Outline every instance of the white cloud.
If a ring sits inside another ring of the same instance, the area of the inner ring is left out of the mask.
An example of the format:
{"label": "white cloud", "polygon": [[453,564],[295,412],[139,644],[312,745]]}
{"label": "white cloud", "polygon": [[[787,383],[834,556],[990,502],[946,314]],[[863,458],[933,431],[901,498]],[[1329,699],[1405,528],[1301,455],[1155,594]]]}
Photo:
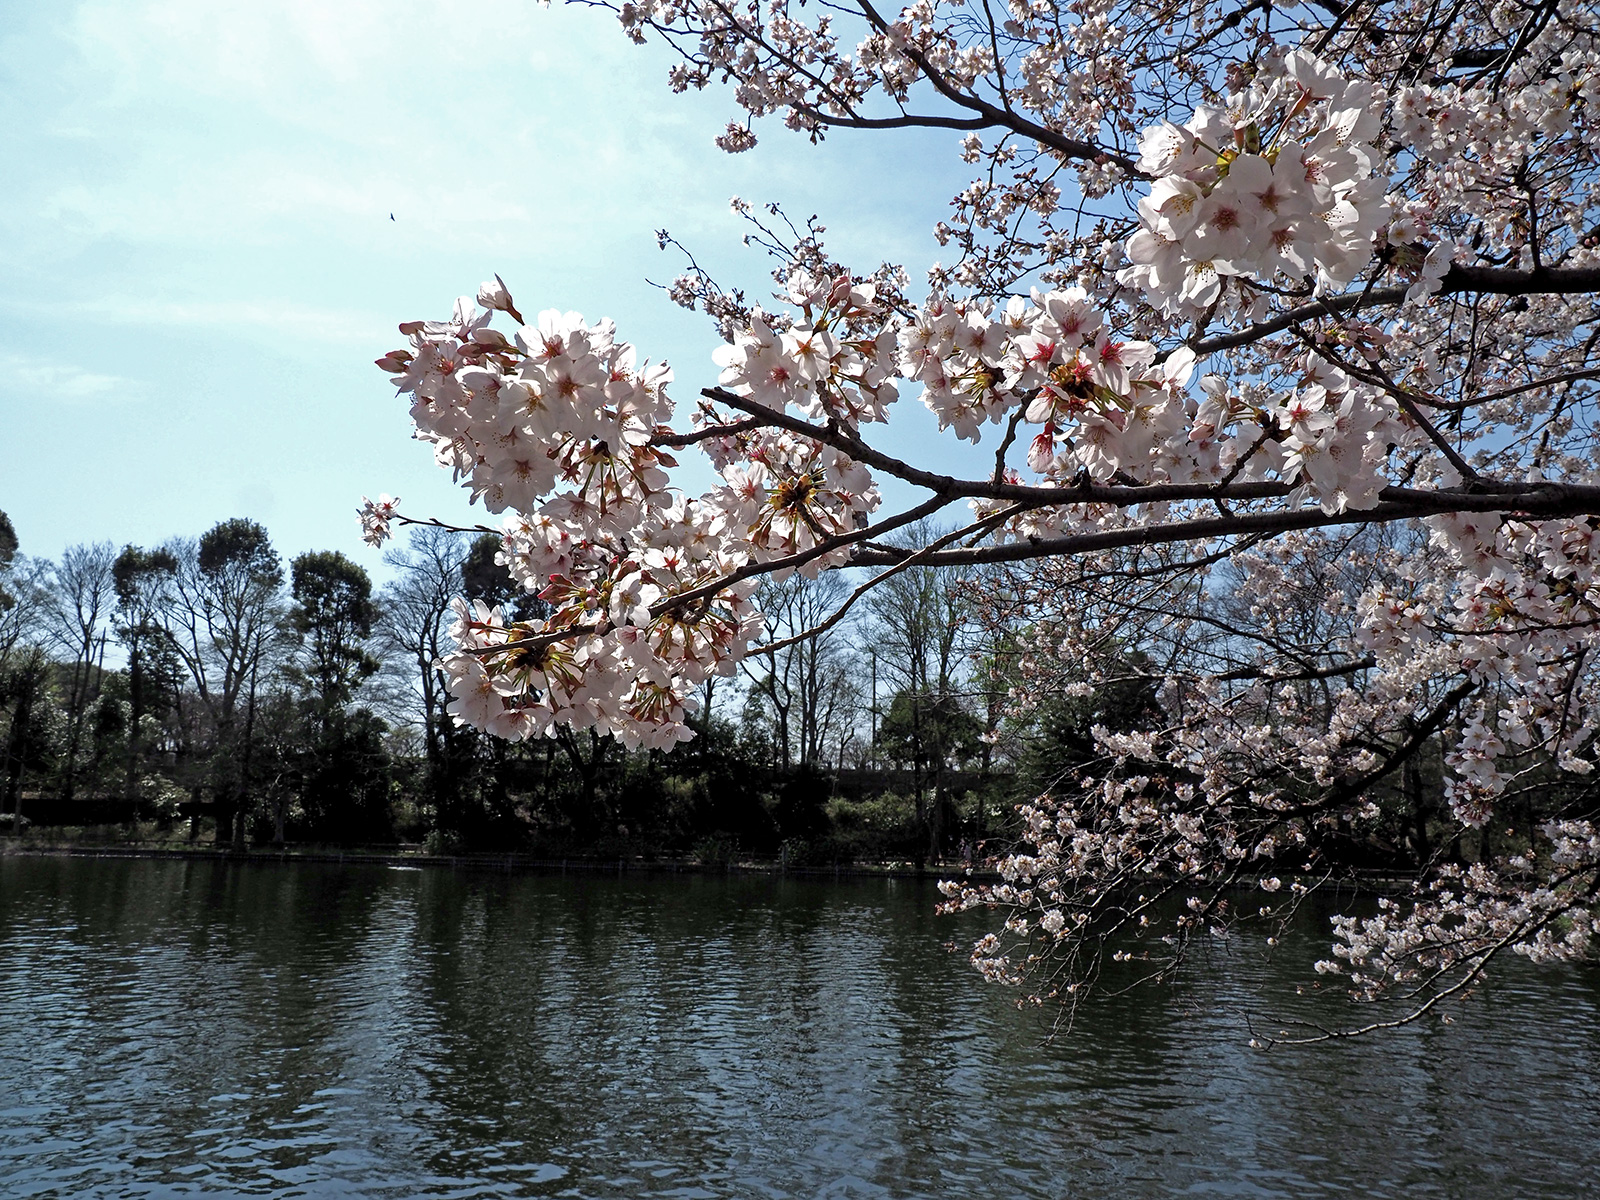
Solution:
{"label": "white cloud", "polygon": [[97,249],[107,238],[132,247],[169,246],[188,257],[202,250],[221,259],[261,245],[327,255],[317,236],[338,238],[341,250],[393,255],[408,236],[469,253],[544,237],[565,248],[599,228],[646,222],[642,210],[703,189],[710,134],[689,121],[698,96],[662,104],[657,90],[618,87],[617,79],[658,72],[664,52],[630,46],[598,12],[544,11],[523,0],[492,0],[471,6],[418,0],[263,0],[241,5],[210,0],[91,0],[63,16],[61,52],[41,56],[38,43],[7,48],[40,73],[49,58],[52,86],[24,87],[10,102],[16,163],[0,261],[21,268]]}
{"label": "white cloud", "polygon": [[201,302],[153,299],[112,295],[62,305],[62,314],[112,325],[156,327],[164,330],[223,329],[246,335],[255,334],[289,335],[296,339],[332,345],[369,348],[374,341],[393,340],[396,321],[392,314],[307,306],[267,300],[220,300]]}
{"label": "white cloud", "polygon": [[[191,256],[200,248],[230,256],[252,247],[275,246],[300,254],[319,237],[336,237],[344,251],[390,251],[396,233],[427,234],[432,245],[483,245],[529,223],[533,215],[506,179],[476,187],[461,179],[424,180],[369,164],[365,170],[328,159],[321,167],[276,151],[242,154],[201,169],[168,173],[156,165],[92,187],[69,183],[41,199],[35,211],[41,224],[82,244],[109,238],[132,245],[175,245]],[[407,221],[407,229],[398,232],[388,219],[391,213]],[[41,254],[56,242],[40,245]]]}
{"label": "white cloud", "polygon": [[11,354],[0,356],[0,393],[27,402],[82,404],[131,401],[143,391],[138,383],[118,376],[93,372],[68,364]]}

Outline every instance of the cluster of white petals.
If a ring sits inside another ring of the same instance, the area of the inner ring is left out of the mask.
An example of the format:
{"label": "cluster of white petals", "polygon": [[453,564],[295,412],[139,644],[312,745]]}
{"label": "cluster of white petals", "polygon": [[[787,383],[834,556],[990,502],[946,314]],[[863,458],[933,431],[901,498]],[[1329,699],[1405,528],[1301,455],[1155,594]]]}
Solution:
{"label": "cluster of white petals", "polygon": [[[781,429],[707,429],[701,442],[724,481],[697,499],[670,486],[668,368],[643,364],[607,321],[590,327],[577,314],[545,311],[507,336],[490,324],[498,311],[522,320],[499,279],[459,301],[451,321],[402,324],[411,344],[378,360],[411,403],[416,435],[487,510],[504,515],[499,563],[549,610],[541,619],[508,621],[501,612],[460,601],[452,633],[459,648],[444,661],[455,719],[510,739],[549,735],[556,724],[614,734],[627,745],[664,748],[688,737],[693,691],[712,674],[729,675],[763,624],[750,599],[760,582],[747,567],[789,559],[808,575],[843,562],[847,551],[826,546],[862,525],[879,501],[869,471],[832,447]],[[791,323],[777,336],[755,315],[748,333],[719,353],[728,385],[759,403],[854,420],[893,400],[893,389],[870,343],[864,347],[828,332],[871,309],[871,291],[796,275],[794,295],[818,325]],[[369,542],[387,535],[397,502],[385,499],[362,510]]]}
{"label": "cluster of white petals", "polygon": [[1247,89],[1229,96],[1226,105],[1200,107],[1183,126],[1166,122],[1141,134],[1139,166],[1154,182],[1138,204],[1140,226],[1125,248],[1131,265],[1118,274],[1119,281],[1138,286],[1165,315],[1197,317],[1224,298],[1226,279],[1239,275],[1264,282],[1315,280],[1319,292],[1347,286],[1370,262],[1376,237],[1388,218],[1387,179],[1374,174],[1376,154],[1370,144],[1382,130],[1387,96],[1372,82],[1347,80],[1336,68],[1301,49],[1267,59]]}
{"label": "cluster of white petals", "polygon": [[[1195,355],[1187,346],[1162,354],[1148,341],[1116,338],[1105,313],[1079,287],[1011,299],[1004,307],[935,295],[899,331],[901,373],[922,386],[923,401],[956,436],[978,443],[983,425],[1018,420],[1031,430],[1025,465],[1044,485],[1065,486],[1079,480],[1191,484],[1274,481],[1294,485],[1297,497],[1315,500],[1327,513],[1372,508],[1386,482],[1384,467],[1393,447],[1413,443],[1417,433],[1403,421],[1392,399],[1309,352],[1291,364],[1282,388],[1229,387],[1221,376],[1206,375],[1193,387]],[[1038,537],[1050,518],[1034,513],[1008,527],[1016,536]]]}
{"label": "cluster of white petals", "polygon": [[374,547],[381,546],[391,535],[390,525],[398,510],[400,498],[382,494],[377,502],[365,497],[358,513],[363,535],[363,541]]}
{"label": "cluster of white petals", "polygon": [[[1013,578],[997,586],[1029,621],[1013,703],[1020,708],[1140,680],[1158,709],[1130,730],[1093,729],[1101,767],[1025,807],[1024,848],[999,862],[1004,885],[954,882],[945,889],[950,909],[1011,906],[1005,933],[972,956],[987,977],[1014,985],[1046,978],[1058,998],[1064,982],[1098,972],[1100,956],[1138,959],[1158,974],[1176,965],[1194,932],[1228,933],[1243,915],[1279,925],[1342,853],[1392,854],[1398,840],[1423,859],[1440,853],[1438,821],[1427,818],[1430,786],[1413,756],[1429,740],[1439,747],[1444,807],[1480,856],[1473,863],[1445,863],[1412,894],[1384,898],[1380,917],[1336,921],[1334,954],[1316,969],[1343,977],[1358,1000],[1397,998],[1416,1013],[1470,985],[1502,951],[1549,963],[1594,954],[1600,915],[1591,890],[1600,870],[1600,833],[1590,817],[1529,820],[1550,797],[1583,796],[1600,736],[1600,680],[1586,664],[1600,616],[1600,534],[1593,519],[1530,522],[1487,511],[1430,517],[1424,536],[1297,534],[1231,558],[1228,574],[1172,593],[1095,585],[1114,574],[1109,556],[1052,567],[1026,596]],[[1162,675],[1106,652],[1124,641],[1187,669]],[[1236,886],[1251,881],[1276,897],[1248,907]],[[1089,914],[1094,934],[1059,923],[1052,913]],[[1490,836],[1511,848],[1489,856]]]}

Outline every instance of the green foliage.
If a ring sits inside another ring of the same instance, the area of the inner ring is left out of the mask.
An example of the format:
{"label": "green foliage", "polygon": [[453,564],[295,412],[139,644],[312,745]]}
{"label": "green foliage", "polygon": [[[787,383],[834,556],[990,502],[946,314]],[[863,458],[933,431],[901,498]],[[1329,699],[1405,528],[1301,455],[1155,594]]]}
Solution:
{"label": "green foliage", "polygon": [[31,649],[13,657],[0,668],[0,710],[10,711],[4,746],[5,778],[0,783],[5,803],[0,807],[15,810],[20,801],[21,783],[27,771],[41,774],[53,770],[64,742],[65,719],[49,690],[52,673],[51,664],[42,651]]}
{"label": "green foliage", "polygon": [[220,522],[200,537],[197,560],[200,571],[213,580],[232,578],[262,586],[277,587],[282,581],[281,559],[271,545],[267,530],[258,523],[244,518],[235,518]]}
{"label": "green foliage", "polygon": [[829,780],[817,768],[806,766],[793,771],[780,787],[773,815],[779,833],[786,842],[807,841],[818,837],[827,831],[829,823],[826,805],[830,789]]}
{"label": "green foliage", "polygon": [[150,774],[139,778],[136,795],[141,808],[163,823],[169,823],[178,817],[181,804],[187,797],[187,792],[162,774]]}
{"label": "green foliage", "polygon": [[501,608],[513,620],[541,619],[550,612],[550,606],[535,594],[527,591],[511,578],[504,567],[494,561],[501,548],[501,537],[487,533],[475,537],[461,566],[462,590],[466,598]]}
{"label": "green foliage", "polygon": [[873,796],[856,801],[841,797],[830,799],[825,807],[833,827],[844,833],[866,832],[882,835],[908,832],[913,826],[916,816],[914,804],[909,797],[893,791],[882,791]]}
{"label": "green foliage", "polygon": [[1020,777],[1025,789],[1035,793],[1046,791],[1093,768],[1100,757],[1091,731],[1097,724],[1118,733],[1146,726],[1161,714],[1153,681],[1143,673],[1138,656],[1132,656],[1114,672],[1112,681],[1100,683],[1087,695],[1073,696],[1062,693],[1048,697],[1033,714],[1020,763]]}
{"label": "green foliage", "polygon": [[818,850],[824,861],[831,863],[863,862],[868,863],[914,858],[926,846],[926,835],[920,824],[917,806],[910,795],[890,789],[857,799],[838,796],[827,799],[825,808],[830,830]]}
{"label": "green foliage", "polygon": [[392,804],[396,797],[391,759],[384,741],[385,724],[365,709],[335,717],[305,757],[300,792],[302,813],[300,833],[308,840],[346,844],[390,841],[393,837]]}
{"label": "green foliage", "polygon": [[379,617],[367,571],[335,550],[302,553],[291,564],[291,594],[295,604],[289,615],[290,624],[305,646],[305,661],[293,670],[311,692],[323,718],[350,700],[357,686],[377,672],[381,665],[365,646]]}
{"label": "green foliage", "polygon": [[[0,571],[5,571],[12,565],[19,547],[19,540],[12,522],[4,511],[0,511]],[[0,612],[15,605],[15,598],[4,587],[0,587]]]}
{"label": "green foliage", "polygon": [[717,833],[706,836],[695,844],[691,853],[692,860],[703,866],[726,867],[738,859],[738,845],[729,835]]}
{"label": "green foliage", "polygon": [[[179,568],[178,558],[168,547],[146,550],[130,544],[125,546],[112,564],[113,587],[117,600],[116,634],[128,653],[126,693],[131,707],[131,722],[136,727],[145,715],[161,716],[175,704],[183,676],[183,664],[162,619],[163,610],[171,601],[170,591]],[[134,737],[144,736],[135,728]]]}
{"label": "green foliage", "polygon": [[126,612],[147,612],[159,602],[160,591],[176,573],[179,565],[176,554],[164,547],[149,551],[129,543],[118,555],[112,566],[113,583],[119,606]]}
{"label": "green foliage", "polygon": [[896,694],[881,722],[875,744],[880,754],[890,762],[927,769],[937,764],[946,764],[958,767],[979,755],[982,749],[980,737],[984,731],[982,723],[966,709],[958,697],[950,693],[905,690]]}
{"label": "green foliage", "polygon": [[672,843],[686,848],[707,834],[726,839],[742,851],[755,854],[769,853],[778,838],[777,828],[767,803],[773,778],[766,746],[758,748],[754,757],[749,744],[731,722],[715,718],[702,726],[700,736],[659,757],[658,768],[664,780],[671,780],[684,789],[679,800],[665,811]]}

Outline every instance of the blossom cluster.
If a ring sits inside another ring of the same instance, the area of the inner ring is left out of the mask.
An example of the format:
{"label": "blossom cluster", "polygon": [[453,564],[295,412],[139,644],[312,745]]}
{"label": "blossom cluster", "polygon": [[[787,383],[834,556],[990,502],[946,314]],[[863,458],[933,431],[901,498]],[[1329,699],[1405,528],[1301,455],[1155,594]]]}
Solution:
{"label": "blossom cluster", "polygon": [[[578,315],[547,310],[508,337],[490,324],[497,311],[521,318],[499,280],[459,301],[451,321],[406,323],[410,344],[378,361],[411,400],[416,434],[490,512],[504,514],[499,563],[549,611],[543,618],[509,622],[501,611],[459,601],[452,633],[459,648],[444,661],[455,719],[510,738],[546,735],[557,723],[615,734],[628,745],[667,746],[688,737],[694,690],[713,674],[729,674],[762,624],[750,597],[760,582],[741,571],[751,564],[789,559],[810,575],[844,558],[825,544],[861,526],[879,501],[869,471],[832,447],[781,429],[706,428],[687,439],[702,442],[721,472],[723,483],[695,499],[669,486],[670,370],[639,361],[608,322],[588,326]],[[794,293],[816,324],[791,322],[780,335],[754,314],[749,333],[721,352],[726,382],[783,410],[787,403],[844,419],[869,418],[894,394],[868,344],[837,337],[872,304],[871,295],[842,282],[796,277]],[[386,498],[363,509],[363,530],[372,542],[387,535],[396,502]]]}
{"label": "blossom cluster", "polygon": [[[1222,577],[1174,589],[1170,567],[1161,586],[1097,585],[1116,574],[1109,555],[1051,567],[1038,582],[999,581],[995,594],[1013,598],[994,618],[1008,626],[1027,618],[1013,706],[1021,710],[1055,694],[1085,696],[1141,678],[1159,688],[1160,716],[1126,733],[1095,727],[1098,764],[1025,808],[1024,847],[999,861],[1003,884],[951,883],[950,907],[1007,906],[1006,934],[973,950],[973,963],[989,978],[1015,985],[1043,978],[1052,989],[1094,973],[1096,946],[1161,972],[1177,962],[1188,939],[1202,928],[1225,937],[1241,917],[1266,918],[1270,935],[1325,866],[1327,847],[1356,837],[1372,848],[1402,840],[1416,857],[1434,853],[1423,811],[1424,776],[1409,762],[1421,737],[1436,729],[1442,752],[1444,801],[1479,861],[1421,882],[1415,895],[1391,897],[1381,918],[1336,922],[1334,953],[1317,970],[1343,976],[1357,999],[1401,998],[1415,1007],[1482,969],[1501,950],[1548,962],[1593,954],[1596,915],[1587,895],[1600,862],[1594,821],[1577,817],[1524,823],[1528,809],[1583,795],[1600,731],[1600,696],[1584,650],[1597,623],[1596,530],[1589,519],[1527,522],[1496,513],[1458,513],[1431,519],[1431,538],[1404,530],[1335,540],[1325,533],[1292,535],[1233,558]],[[1115,654],[1125,644],[1181,668],[1163,676]],[[1227,884],[1253,880],[1272,897],[1252,911]],[[1490,855],[1490,835],[1513,849]]]}
{"label": "blossom cluster", "polygon": [[[1574,904],[1569,890],[1539,879],[1531,860],[1523,857],[1500,868],[1481,863],[1463,867],[1448,864],[1428,886],[1422,900],[1405,906],[1383,897],[1376,917],[1335,916],[1333,957],[1316,963],[1318,973],[1344,975],[1357,999],[1374,999],[1397,987],[1421,995],[1475,981],[1494,954],[1506,949],[1539,963],[1589,959],[1600,944],[1600,911],[1591,904]],[[1600,862],[1600,835],[1588,821],[1549,822],[1541,832],[1555,845],[1558,862],[1565,868],[1591,872]]]}
{"label": "blossom cluster", "polygon": [[1590,519],[1538,522],[1510,520],[1494,512],[1430,518],[1432,544],[1456,573],[1455,578],[1397,579],[1376,583],[1359,598],[1356,642],[1396,665],[1448,655],[1455,672],[1477,686],[1478,696],[1468,707],[1460,734],[1446,756],[1446,796],[1458,821],[1478,829],[1489,821],[1509,781],[1501,761],[1516,761],[1537,746],[1564,771],[1583,776],[1592,772],[1591,748],[1600,729],[1600,688],[1581,667],[1589,652],[1590,632],[1600,620],[1600,535]]}
{"label": "blossom cluster", "polygon": [[[612,326],[549,310],[507,336],[490,324],[495,313],[515,310],[499,281],[460,301],[450,321],[406,323],[410,345],[379,360],[411,402],[416,433],[488,511],[504,515],[501,561],[520,584],[551,607],[549,617],[506,625],[496,613],[460,615],[461,648],[447,666],[459,718],[504,733],[545,734],[556,720],[658,745],[685,737],[690,690],[737,662],[759,625],[747,565],[794,558],[808,574],[846,562],[848,541],[879,503],[869,470],[839,446],[783,426],[722,424],[714,409],[697,408],[695,434],[723,481],[704,496],[689,498],[669,485],[673,459],[668,368],[640,362]],[[1388,444],[1405,436],[1387,399],[1308,355],[1294,389],[1232,391],[1215,375],[1202,379],[1199,400],[1189,388],[1195,356],[1184,348],[1160,358],[1152,343],[1113,338],[1104,314],[1076,287],[1012,299],[1003,309],[936,296],[903,321],[875,307],[872,285],[796,273],[788,295],[799,311],[772,317],[757,311],[716,355],[722,385],[758,413],[787,414],[849,430],[885,419],[901,378],[916,384],[944,427],[977,441],[980,424],[1012,418],[1036,427],[1025,464],[1047,486],[1063,487],[1079,477],[1140,483],[1270,479],[1295,484],[1329,512],[1376,504]],[[367,540],[385,536],[398,503],[386,497],[362,510]],[[1023,537],[1068,514],[1063,505],[1053,516],[1036,512],[1008,532]]]}
{"label": "blossom cluster", "polygon": [[383,493],[377,502],[364,497],[362,505],[358,512],[363,534],[363,541],[374,547],[381,546],[391,535],[391,524],[398,511],[400,499]]}
{"label": "blossom cluster", "polygon": [[[1116,337],[1107,316],[1080,287],[1010,298],[1004,307],[935,295],[906,321],[899,333],[901,373],[922,386],[922,398],[944,428],[977,443],[983,425],[1015,418],[1037,428],[1027,444],[1026,466],[1048,485],[1064,485],[1080,477],[1136,483],[1216,483],[1227,480],[1284,482],[1331,513],[1373,507],[1387,481],[1383,471],[1392,446],[1414,440],[1390,396],[1359,381],[1312,350],[1285,364],[1282,388],[1253,384],[1230,388],[1221,375],[1206,375],[1191,389],[1196,357],[1186,346],[1161,354],[1151,342]],[[1011,527],[1019,536],[1038,536],[1049,522],[1070,519],[1067,511],[1032,513]]]}
{"label": "blossom cluster", "polygon": [[897,399],[893,327],[883,321],[874,285],[855,281],[847,274],[821,280],[799,271],[789,277],[788,298],[800,312],[782,322],[784,329],[774,329],[764,313],[754,312],[728,345],[719,347],[713,356],[721,371],[718,382],[763,406],[780,412],[792,405],[811,420],[836,420],[853,429],[861,424],[886,421],[888,407]]}
{"label": "blossom cluster", "polygon": [[1237,276],[1265,282],[1315,280],[1319,292],[1345,287],[1369,264],[1380,227],[1387,221],[1386,179],[1374,174],[1376,155],[1370,144],[1382,128],[1387,96],[1372,82],[1347,80],[1336,68],[1301,49],[1268,61],[1246,89],[1230,96],[1225,106],[1203,106],[1182,126],[1167,122],[1147,129],[1140,139],[1139,166],[1154,182],[1138,204],[1140,227],[1127,243],[1128,266],[1118,274],[1119,281],[1139,287],[1165,315],[1198,317],[1223,298],[1225,280]]}

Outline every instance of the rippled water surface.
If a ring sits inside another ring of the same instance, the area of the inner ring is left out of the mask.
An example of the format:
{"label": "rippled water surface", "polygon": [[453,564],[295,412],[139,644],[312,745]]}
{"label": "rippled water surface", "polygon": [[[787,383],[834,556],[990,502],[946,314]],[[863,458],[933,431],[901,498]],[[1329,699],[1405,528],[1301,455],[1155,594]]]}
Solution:
{"label": "rippled water surface", "polygon": [[909,882],[515,876],[357,867],[0,858],[0,1197],[313,1196],[434,1197],[525,1196],[637,1197],[1582,1196],[1600,1187],[1600,975],[1512,964],[1455,1018],[1372,1040],[1302,1051],[1251,1051],[1245,1021],[1290,1012],[1308,963],[1325,952],[1317,919],[1270,964],[1243,946],[1205,956],[1182,986],[1091,1007],[1070,1037],[1042,1047],[1042,1017],[1019,1011],[940,946],[982,927],[932,916],[933,888]]}

